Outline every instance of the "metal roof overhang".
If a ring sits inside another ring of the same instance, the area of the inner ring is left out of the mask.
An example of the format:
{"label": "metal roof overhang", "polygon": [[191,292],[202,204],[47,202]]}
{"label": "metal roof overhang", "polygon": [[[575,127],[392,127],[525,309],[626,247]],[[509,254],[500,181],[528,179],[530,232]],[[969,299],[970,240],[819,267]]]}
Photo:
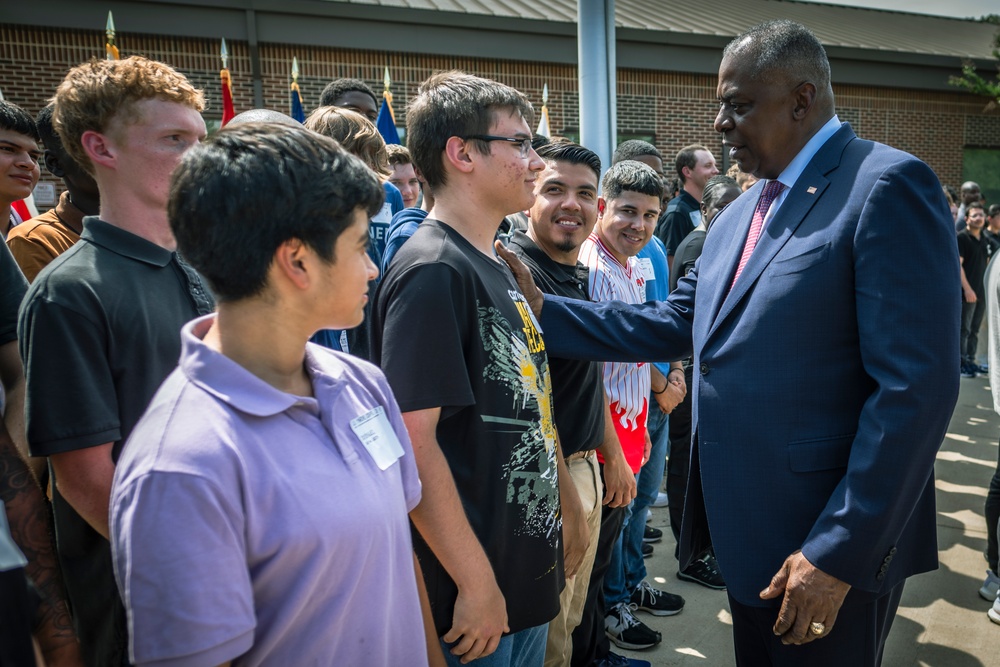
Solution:
{"label": "metal roof overhang", "polygon": [[[5,3],[0,12],[0,22],[44,27],[103,30],[107,10],[113,11],[119,32],[250,41],[254,43],[275,43],[541,62],[575,65],[577,60],[576,24],[568,22],[378,5],[369,0],[358,3],[323,0],[47,0],[43,2]],[[946,81],[960,70],[962,59],[956,56],[839,46],[827,46],[835,83],[957,92]],[[718,71],[722,47],[731,39],[727,36],[618,27],[617,67],[714,75]],[[987,73],[996,65],[988,59],[976,59],[975,64]]]}

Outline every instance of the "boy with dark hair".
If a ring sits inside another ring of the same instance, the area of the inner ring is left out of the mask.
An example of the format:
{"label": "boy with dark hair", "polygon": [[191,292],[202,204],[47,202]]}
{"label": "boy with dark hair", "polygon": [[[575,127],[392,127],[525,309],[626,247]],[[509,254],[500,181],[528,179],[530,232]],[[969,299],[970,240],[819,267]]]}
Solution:
{"label": "boy with dark hair", "polygon": [[643,140],[634,139],[624,141],[617,146],[612,158],[612,164],[628,160],[633,160],[641,162],[650,166],[653,170],[662,175],[663,170],[662,155],[658,149],[652,144]]}
{"label": "boy with dark hair", "polygon": [[330,139],[303,128],[251,123],[222,131],[187,155],[172,178],[168,214],[180,251],[203,274],[219,300],[218,312],[185,325],[179,367],[168,377],[133,432],[116,472],[111,509],[112,540],[118,580],[129,614],[132,658],[139,664],[272,664],[427,665],[418,647],[425,643],[441,663],[441,649],[436,637],[424,634],[421,601],[406,514],[420,501],[420,484],[405,428],[383,374],[368,363],[306,343],[318,329],[352,327],[360,322],[376,268],[366,253],[368,218],[383,205],[382,186],[364,164]]}
{"label": "boy with dark hair", "polygon": [[38,163],[42,153],[38,146],[39,137],[35,123],[28,113],[15,104],[0,99],[0,177],[0,232],[5,240],[11,229],[22,222],[21,217],[12,209],[12,204],[29,196],[38,180],[40,172]]}
{"label": "boy with dark hair", "polygon": [[458,72],[445,72],[429,78],[408,109],[408,145],[434,194],[435,206],[394,259],[376,294],[373,334],[373,357],[387,373],[412,439],[424,489],[423,507],[445,525],[445,531],[430,530],[422,516],[412,517],[420,536],[415,546],[427,579],[436,626],[452,665],[497,651],[486,665],[540,665],[545,654],[546,624],[556,615],[564,580],[561,535],[566,530],[566,560],[573,568],[585,550],[587,529],[580,504],[559,452],[553,414],[548,363],[542,338],[509,271],[497,258],[492,244],[503,216],[532,206],[536,173],[545,166],[531,147],[532,106],[521,93],[501,84]]}
{"label": "boy with dark hair", "polygon": [[170,173],[186,151],[204,137],[203,96],[186,78],[165,64],[135,56],[121,61],[92,60],[70,70],[55,95],[54,125],[69,156],[93,175],[100,193],[100,217],[86,217],[80,241],[53,261],[32,284],[21,308],[18,336],[26,373],[27,438],[33,456],[49,456],[58,553],[86,663],[117,666],[127,661],[125,614],[114,583],[108,534],[108,506],[115,465],[126,439],[160,383],[173,368],[180,352],[179,330],[187,320],[212,311],[213,301],[197,274],[178,257],[165,210]]}
{"label": "boy with dark hair", "polygon": [[[646,279],[636,255],[650,240],[659,213],[662,181],[653,169],[643,163],[627,160],[613,165],[604,176],[598,207],[598,222],[594,231],[580,247],[580,261],[590,268],[589,296],[592,301],[620,301],[636,304],[646,301]],[[604,595],[606,604],[605,629],[612,642],[625,649],[645,649],[660,643],[661,635],[637,619],[632,612],[635,608],[660,616],[678,614],[684,606],[683,598],[652,588],[644,579],[644,567],[630,568],[634,561],[626,558],[623,533],[619,533],[612,548],[611,561],[604,582]],[[637,476],[650,454],[651,444],[647,429],[651,380],[649,364],[606,362],[603,369],[604,386],[613,423],[625,457],[633,475]],[[622,518],[624,532],[629,527],[629,509]],[[645,518],[644,514],[631,518],[644,526]],[[641,548],[642,533],[638,533],[639,544],[636,549]]]}
{"label": "boy with dark hair", "polygon": [[319,106],[335,106],[352,110],[366,117],[374,124],[377,120],[379,105],[378,99],[372,89],[364,82],[358,79],[350,78],[341,78],[333,81],[326,86],[321,94]]}
{"label": "boy with dark hair", "polygon": [[985,313],[985,291],[984,278],[989,257],[989,244],[983,233],[985,222],[985,211],[982,203],[974,202],[965,207],[965,219],[966,227],[957,234],[963,297],[960,334],[961,376],[972,379],[979,373],[988,373],[988,368],[979,364],[977,360],[978,335]]}
{"label": "boy with dark hair", "polygon": [[47,169],[55,176],[63,179],[67,189],[61,196],[55,208],[15,227],[7,236],[7,245],[28,281],[32,282],[43,268],[78,241],[83,228],[83,217],[89,215],[97,215],[99,210],[99,192],[93,177],[67,154],[53,126],[52,119],[55,104],[49,103],[35,119],[39,134],[44,146],[44,162]]}

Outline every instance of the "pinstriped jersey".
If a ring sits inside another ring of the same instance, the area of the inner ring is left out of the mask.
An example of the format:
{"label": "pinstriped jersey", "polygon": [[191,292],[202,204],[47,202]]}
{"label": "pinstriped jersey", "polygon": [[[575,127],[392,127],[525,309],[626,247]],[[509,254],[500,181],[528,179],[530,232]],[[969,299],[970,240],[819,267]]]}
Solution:
{"label": "pinstriped jersey", "polygon": [[[637,258],[629,257],[627,265],[620,264],[594,231],[581,245],[579,260],[590,269],[589,294],[593,301],[619,300],[632,304],[645,302],[645,281]],[[605,362],[603,366],[603,381],[620,439],[623,431],[637,435],[640,443],[645,431],[647,414],[646,407],[651,388],[650,369],[647,363]],[[626,458],[631,464],[634,458],[626,451]],[[641,445],[638,454],[641,461]]]}

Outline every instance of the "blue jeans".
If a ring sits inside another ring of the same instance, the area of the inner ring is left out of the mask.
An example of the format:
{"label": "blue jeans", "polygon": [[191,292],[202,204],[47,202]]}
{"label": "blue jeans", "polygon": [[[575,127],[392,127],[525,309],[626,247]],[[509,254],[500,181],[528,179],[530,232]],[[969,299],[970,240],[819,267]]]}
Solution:
{"label": "blue jeans", "polygon": [[[502,637],[495,652],[486,657],[475,660],[467,664],[477,667],[542,667],[544,661],[548,623],[545,623]],[[451,667],[464,667],[457,656],[452,655],[449,648],[455,644],[447,644],[442,641],[442,647],[447,664]]]}
{"label": "blue jeans", "polygon": [[611,564],[605,577],[604,590],[607,608],[630,599],[632,592],[645,578],[647,573],[641,550],[645,526],[645,513],[656,497],[663,479],[667,449],[669,445],[669,416],[660,410],[652,395],[648,415],[647,428],[652,445],[649,458],[637,476],[637,495],[629,507],[621,534],[613,547]]}

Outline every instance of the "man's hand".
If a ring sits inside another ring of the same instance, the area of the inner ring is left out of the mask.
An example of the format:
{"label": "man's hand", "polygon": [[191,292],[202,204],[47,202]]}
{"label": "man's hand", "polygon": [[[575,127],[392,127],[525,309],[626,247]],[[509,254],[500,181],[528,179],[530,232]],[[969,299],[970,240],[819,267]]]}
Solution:
{"label": "man's hand", "polygon": [[671,414],[674,409],[683,401],[686,394],[686,387],[682,378],[679,383],[674,380],[678,374],[672,373],[663,392],[657,394],[653,394],[659,409],[666,414]]}
{"label": "man's hand", "polygon": [[[581,504],[578,499],[576,502],[562,502],[563,514],[563,549],[565,576],[569,578],[576,575],[584,559],[589,544],[590,530]],[[578,493],[573,488],[572,493]]]}
{"label": "man's hand", "polygon": [[496,650],[502,634],[509,631],[505,600],[494,578],[489,576],[466,588],[459,587],[456,601],[452,627],[442,638],[446,643],[459,642],[451,648],[451,654],[461,657],[462,664],[467,664],[473,660],[490,655]]}
{"label": "man's hand", "polygon": [[[811,564],[799,550],[787,558],[768,586],[760,594],[761,599],[773,599],[784,593],[783,601],[773,630],[775,635],[780,637],[783,644],[801,645],[826,636],[832,631],[840,608],[849,590],[850,585],[820,570]],[[809,630],[812,622],[824,624],[825,628],[821,634],[815,634]]]}
{"label": "man's hand", "polygon": [[[977,302],[977,296],[974,290],[970,287],[963,288],[965,300],[968,303],[973,303]],[[520,279],[518,279],[519,287],[520,285]]]}
{"label": "man's hand", "polygon": [[544,299],[544,295],[537,287],[528,268],[514,253],[508,250],[500,240],[496,240],[493,245],[499,257],[507,264],[514,276],[520,290],[526,299],[535,317],[540,318]]}
{"label": "man's hand", "polygon": [[624,458],[619,449],[619,456],[611,458],[605,457],[604,474],[605,493],[602,504],[614,508],[625,507],[636,497],[636,482],[635,477]]}

